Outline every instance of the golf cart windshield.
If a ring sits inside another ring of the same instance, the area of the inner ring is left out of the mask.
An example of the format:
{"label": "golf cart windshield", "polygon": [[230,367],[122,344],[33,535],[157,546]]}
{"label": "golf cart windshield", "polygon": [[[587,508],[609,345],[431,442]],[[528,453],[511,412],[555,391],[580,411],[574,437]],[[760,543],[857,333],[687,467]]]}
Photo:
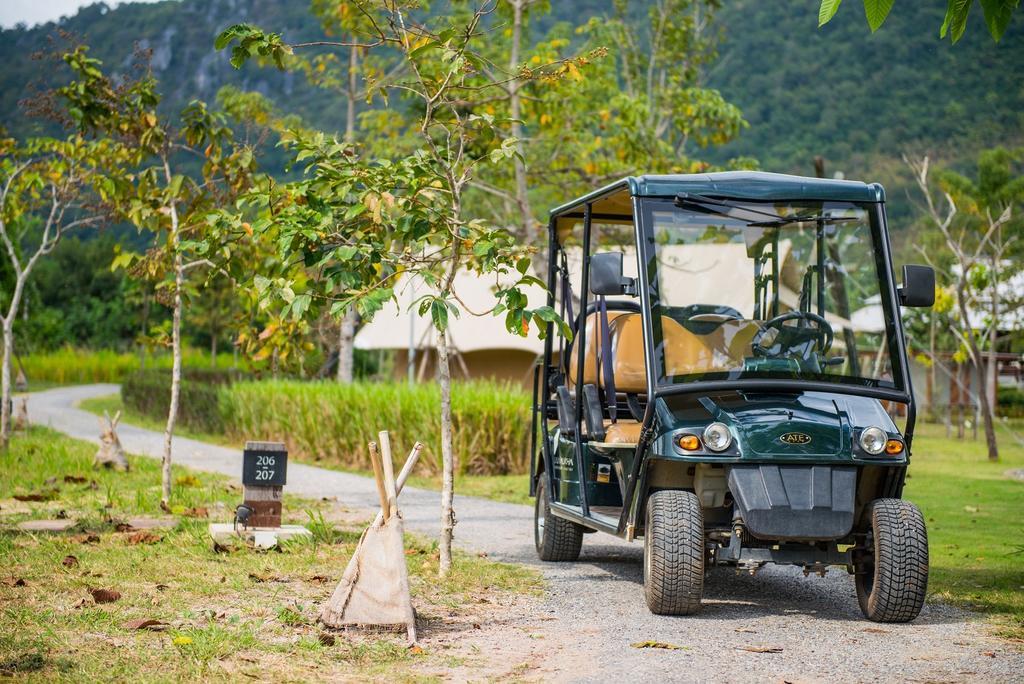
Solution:
{"label": "golf cart windshield", "polygon": [[645,199],[641,208],[644,231],[654,242],[656,259],[649,270],[656,374],[660,384],[688,383],[697,380],[788,379],[832,382],[884,388],[893,388],[891,361],[895,353],[885,323],[889,300],[880,284],[886,267],[872,230],[873,212],[869,206],[850,202],[758,202],[717,199],[682,193],[675,199]]}

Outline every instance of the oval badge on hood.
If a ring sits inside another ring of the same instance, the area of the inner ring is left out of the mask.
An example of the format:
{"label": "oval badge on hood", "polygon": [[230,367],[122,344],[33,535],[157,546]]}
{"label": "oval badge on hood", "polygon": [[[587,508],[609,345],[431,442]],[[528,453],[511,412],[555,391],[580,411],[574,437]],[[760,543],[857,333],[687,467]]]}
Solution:
{"label": "oval badge on hood", "polygon": [[804,445],[809,444],[812,440],[811,436],[807,434],[799,432],[789,432],[780,436],[780,441],[787,444],[794,445]]}

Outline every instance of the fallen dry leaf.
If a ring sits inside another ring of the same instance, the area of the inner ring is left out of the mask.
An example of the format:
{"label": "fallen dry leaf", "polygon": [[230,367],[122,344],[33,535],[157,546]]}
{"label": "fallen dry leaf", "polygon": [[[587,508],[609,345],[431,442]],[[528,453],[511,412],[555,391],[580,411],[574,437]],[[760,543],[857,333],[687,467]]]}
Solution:
{"label": "fallen dry leaf", "polygon": [[203,507],[196,507],[187,509],[181,514],[187,517],[200,518],[207,518],[209,514],[207,508]]}
{"label": "fallen dry leaf", "polygon": [[736,649],[756,653],[779,653],[783,651],[783,648],[779,647],[772,647],[766,646],[762,647],[756,646],[741,646]]}
{"label": "fallen dry leaf", "polygon": [[631,647],[641,649],[646,648],[670,650],[688,650],[688,647],[681,646],[665,642],[653,641],[647,641],[637,642],[630,644]]}
{"label": "fallen dry leaf", "polygon": [[314,575],[309,578],[309,581],[312,582],[322,584],[326,583],[330,580],[327,576],[319,575]]}
{"label": "fallen dry leaf", "polygon": [[861,631],[866,633],[883,634],[887,634],[891,633],[887,630],[878,628],[869,627],[861,630]]}
{"label": "fallen dry leaf", "polygon": [[9,577],[2,580],[3,584],[10,587],[23,587],[27,585],[26,581],[22,578]]}
{"label": "fallen dry leaf", "polygon": [[167,623],[154,619],[138,619],[125,623],[124,628],[134,630],[162,631],[167,629],[170,625]]}
{"label": "fallen dry leaf", "polygon": [[757,633],[756,630],[740,627],[742,628],[737,628],[733,631],[740,633]]}
{"label": "fallen dry leaf", "polygon": [[982,653],[982,655],[989,657],[994,658],[996,657],[996,653],[992,651],[987,651]]}
{"label": "fallen dry leaf", "polygon": [[118,522],[115,526],[115,531],[120,533],[131,532],[135,530],[133,526],[128,523],[124,522]]}
{"label": "fallen dry leaf", "polygon": [[80,599],[80,600],[76,602],[73,606],[73,608],[77,609],[86,606],[88,603],[87,599],[83,598]]}
{"label": "fallen dry leaf", "polygon": [[79,564],[78,558],[73,555],[66,555],[62,561],[62,565],[67,568],[77,567]]}
{"label": "fallen dry leaf", "polygon": [[130,545],[147,544],[152,544],[162,541],[162,536],[161,536],[145,530],[132,533],[125,537],[125,543]]}
{"label": "fallen dry leaf", "polygon": [[98,543],[100,540],[99,534],[91,533],[72,535],[69,539],[74,542],[84,544],[91,544]]}
{"label": "fallen dry leaf", "polygon": [[413,655],[422,655],[426,652],[422,647],[416,644],[414,644],[409,648],[409,652]]}
{"label": "fallen dry leaf", "polygon": [[336,642],[336,638],[332,635],[324,632],[320,632],[317,637],[319,643],[324,646],[334,646]]}
{"label": "fallen dry leaf", "polygon": [[25,502],[42,502],[49,501],[55,498],[56,494],[56,491],[49,491],[45,492],[42,492],[19,495],[13,495],[13,498],[18,501]]}
{"label": "fallen dry leaf", "polygon": [[89,591],[96,604],[110,603],[118,601],[121,597],[121,595],[118,591],[109,589],[95,589]]}
{"label": "fallen dry leaf", "polygon": [[63,478],[64,483],[83,484],[88,481],[86,477],[74,475],[65,475]]}
{"label": "fallen dry leaf", "polygon": [[154,587],[159,591],[163,591],[169,588],[169,585],[165,584],[158,584]]}

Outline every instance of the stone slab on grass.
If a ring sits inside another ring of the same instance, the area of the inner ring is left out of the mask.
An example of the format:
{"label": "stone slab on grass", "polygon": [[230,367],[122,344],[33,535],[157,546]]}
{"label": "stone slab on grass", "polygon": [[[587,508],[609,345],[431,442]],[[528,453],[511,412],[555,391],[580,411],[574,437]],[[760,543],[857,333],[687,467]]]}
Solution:
{"label": "stone slab on grass", "polygon": [[140,530],[159,529],[168,529],[176,527],[178,520],[175,518],[160,518],[139,517],[126,520],[125,523],[133,528]]}
{"label": "stone slab on grass", "polygon": [[293,539],[302,538],[312,538],[312,533],[302,525],[283,525],[277,528],[237,528],[231,523],[210,523],[209,528],[210,534],[216,544],[227,546],[240,543],[262,549],[272,548],[283,542]]}
{"label": "stone slab on grass", "polygon": [[48,532],[57,533],[64,532],[77,524],[76,520],[68,518],[64,519],[53,519],[31,520],[18,523],[17,527],[20,531],[31,532]]}

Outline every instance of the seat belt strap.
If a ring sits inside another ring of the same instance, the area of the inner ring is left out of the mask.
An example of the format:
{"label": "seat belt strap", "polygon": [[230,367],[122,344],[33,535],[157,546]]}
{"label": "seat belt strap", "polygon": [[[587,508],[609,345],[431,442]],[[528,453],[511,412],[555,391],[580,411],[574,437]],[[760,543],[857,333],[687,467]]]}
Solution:
{"label": "seat belt strap", "polygon": [[610,418],[613,424],[617,419],[617,399],[614,381],[612,351],[606,301],[602,295],[599,299],[600,313],[600,347],[599,351],[607,404]]}

